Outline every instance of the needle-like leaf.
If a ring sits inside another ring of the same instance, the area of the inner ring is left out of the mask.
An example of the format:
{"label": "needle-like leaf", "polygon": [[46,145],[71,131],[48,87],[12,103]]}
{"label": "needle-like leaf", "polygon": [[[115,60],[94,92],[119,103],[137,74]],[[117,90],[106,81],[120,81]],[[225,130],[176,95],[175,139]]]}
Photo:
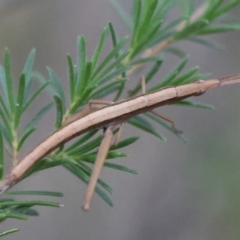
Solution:
{"label": "needle-like leaf", "polygon": [[15,195],[33,195],[48,196],[59,197],[63,197],[63,194],[59,192],[45,191],[12,191],[14,192],[9,192],[6,194]]}
{"label": "needle-like leaf", "polygon": [[54,95],[55,104],[56,106],[56,110],[57,114],[56,115],[55,128],[58,129],[62,126],[62,123],[64,110],[63,107],[64,109],[63,103],[61,99],[58,95]]}
{"label": "needle-like leaf", "polygon": [[1,128],[0,129],[0,181],[4,180],[3,179],[4,173],[4,145],[2,133]]}
{"label": "needle-like leaf", "polygon": [[20,137],[18,144],[17,150],[20,151],[21,148],[25,141],[36,129],[37,128],[31,127],[32,128],[28,127],[30,128],[25,129],[21,136]]}
{"label": "needle-like leaf", "polygon": [[77,68],[78,71],[77,72],[76,84],[75,95],[79,97],[83,91],[86,83],[84,77],[86,69],[86,40],[84,36],[82,35],[80,36],[79,36],[77,41],[78,51]]}
{"label": "needle-like leaf", "polygon": [[116,55],[122,48],[126,42],[127,41],[127,37],[126,37],[119,41],[119,42],[113,50],[109,53],[98,67],[93,73],[92,78],[93,79],[97,76]]}
{"label": "needle-like leaf", "polygon": [[[1,232],[0,233],[0,237],[2,237],[15,232],[18,232],[20,230],[18,228],[15,228]],[[1,219],[1,215],[0,217]]]}
{"label": "needle-like leaf", "polygon": [[98,61],[102,50],[105,43],[107,37],[108,29],[107,27],[104,27],[102,31],[101,35],[96,48],[92,57],[92,69],[95,69],[95,67]]}
{"label": "needle-like leaf", "polygon": [[68,62],[69,76],[69,82],[70,88],[69,86],[70,94],[70,99],[72,103],[74,101],[75,93],[75,76],[73,64],[71,56],[68,53],[67,58]]}
{"label": "needle-like leaf", "polygon": [[140,138],[138,137],[132,137],[125,139],[121,141],[116,145],[114,145],[110,147],[110,151],[122,148],[132,144],[138,140]]}
{"label": "needle-like leaf", "polygon": [[4,59],[5,75],[6,87],[7,92],[6,92],[8,99],[9,105],[12,113],[13,112],[15,111],[15,102],[13,86],[11,71],[10,56],[8,49],[6,48],[4,52]]}
{"label": "needle-like leaf", "polygon": [[27,111],[26,110],[31,104],[38,95],[48,86],[50,82],[46,82],[39,88],[38,89],[25,104],[23,107],[22,113],[23,112]]}
{"label": "needle-like leaf", "polygon": [[211,110],[215,109],[214,108],[212,105],[200,103],[187,100],[183,100],[179,101],[173,104],[181,106],[193,107],[206,109]]}
{"label": "needle-like leaf", "polygon": [[18,91],[17,100],[15,108],[15,110],[14,128],[16,131],[19,126],[20,119],[23,112],[24,97],[25,87],[26,81],[25,74],[22,74],[19,81]]}
{"label": "needle-like leaf", "polygon": [[104,165],[106,167],[121,171],[129,173],[136,174],[137,176],[138,172],[137,171],[129,168],[128,167],[113,163],[105,162]]}
{"label": "needle-like leaf", "polygon": [[61,85],[60,81],[55,73],[51,68],[47,67],[48,72],[50,80],[51,80],[51,84],[53,85],[55,94],[56,95],[60,98],[62,102],[63,112],[65,112],[65,97],[62,85]]}
{"label": "needle-like leaf", "polygon": [[27,97],[28,97],[31,86],[32,80],[33,79],[32,76],[32,70],[34,63],[36,52],[35,48],[34,50],[33,48],[32,50],[28,56],[28,57],[23,70],[22,73],[23,74],[25,75],[25,79],[26,83],[25,85],[26,85],[24,93],[24,104],[26,100],[27,102]]}
{"label": "needle-like leaf", "polygon": [[66,149],[66,152],[69,152],[74,149],[78,147],[86,142],[97,133],[98,130],[92,130],[85,134],[81,137],[79,139]]}
{"label": "needle-like leaf", "polygon": [[147,125],[145,124],[146,120],[144,122],[138,118],[135,117],[127,121],[130,123],[130,124],[151,134],[155,136],[161,140],[166,141],[165,137],[158,133],[156,131],[153,127],[149,126],[149,124]]}
{"label": "needle-like leaf", "polygon": [[117,0],[110,0],[110,2],[113,6],[114,8],[117,12],[123,21],[130,30],[132,27],[132,22],[130,18],[118,3]]}

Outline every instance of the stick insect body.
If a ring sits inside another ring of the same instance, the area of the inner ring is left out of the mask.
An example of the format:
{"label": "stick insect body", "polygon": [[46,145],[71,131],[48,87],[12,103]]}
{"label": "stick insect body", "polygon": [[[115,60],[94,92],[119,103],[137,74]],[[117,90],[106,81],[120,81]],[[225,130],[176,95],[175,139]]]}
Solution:
{"label": "stick insect body", "polygon": [[196,82],[178,86],[165,88],[149,94],[143,94],[139,96],[114,103],[89,114],[83,114],[80,119],[73,119],[70,123],[48,137],[29,153],[5,178],[0,187],[0,195],[11,187],[20,180],[23,176],[33,165],[55,149],[61,144],[67,142],[75,137],[95,128],[104,126],[108,126],[102,143],[99,150],[97,158],[96,165],[93,170],[93,174],[95,175],[95,179],[91,177],[84,201],[83,209],[88,211],[90,204],[91,198],[94,191],[95,187],[100,171],[109,149],[112,137],[112,130],[119,124],[121,124],[128,119],[140,113],[150,111],[155,108],[165,105],[173,103],[191,96],[197,96],[203,94],[206,90],[228,84],[240,83],[240,74],[235,74],[237,75],[228,76],[224,78],[217,79],[213,79],[205,81],[201,80]]}

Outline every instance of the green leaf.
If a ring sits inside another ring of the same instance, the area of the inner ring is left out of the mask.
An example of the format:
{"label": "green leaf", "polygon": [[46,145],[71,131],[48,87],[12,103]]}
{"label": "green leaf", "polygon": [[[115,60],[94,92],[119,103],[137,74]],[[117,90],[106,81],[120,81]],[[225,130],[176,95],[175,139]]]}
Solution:
{"label": "green leaf", "polygon": [[7,142],[9,145],[10,146],[12,146],[12,134],[10,130],[7,130],[6,126],[4,126],[4,125],[0,123],[0,128],[4,137],[4,138]]}
{"label": "green leaf", "polygon": [[32,70],[34,63],[35,59],[36,51],[35,49],[32,49],[29,55],[28,56],[28,57],[23,70],[22,73],[23,74],[25,75],[25,79],[26,83],[25,85],[26,85],[24,93],[24,104],[30,91],[31,85],[32,74]]}
{"label": "green leaf", "polygon": [[183,59],[177,67],[173,70],[158,84],[151,88],[150,88],[148,92],[152,92],[160,89],[163,87],[171,86],[173,81],[175,78],[182,70],[186,64],[188,60],[188,57],[187,57]]}
{"label": "green leaf", "polygon": [[110,147],[110,151],[122,148],[132,144],[137,141],[140,137],[134,136],[136,137],[131,137],[121,141],[116,145],[114,145]]}
{"label": "green leaf", "polygon": [[[90,153],[85,155],[81,155],[81,157],[79,154],[79,161],[82,161],[91,163],[95,163],[97,152],[92,152],[94,153]],[[127,157],[128,155],[124,153],[113,151],[109,152],[108,153],[106,159],[113,159],[123,157]]]}
{"label": "green leaf", "polygon": [[27,216],[39,216],[39,214],[35,209],[27,208],[22,208],[19,212]]}
{"label": "green leaf", "polygon": [[133,118],[135,119],[139,122],[140,122],[150,128],[153,128],[152,124],[142,116],[140,115],[138,115]]}
{"label": "green leaf", "polygon": [[148,83],[153,78],[160,68],[164,60],[162,59],[160,59],[157,61],[156,62],[152,69],[147,73],[146,77],[145,81],[146,79],[146,83]]}
{"label": "green leaf", "polygon": [[197,20],[198,21],[192,23],[187,26],[182,30],[178,32],[177,31],[174,37],[175,41],[178,41],[182,39],[185,39],[190,36],[199,31],[209,24],[209,21],[205,19],[201,19]]}
{"label": "green leaf", "polygon": [[193,13],[194,9],[194,5],[195,1],[193,0],[185,0],[183,1],[179,1],[179,2],[181,9],[182,15],[190,17]]}
{"label": "green leaf", "polygon": [[230,25],[226,25],[211,27],[205,28],[199,31],[198,34],[199,35],[213,34],[226,32],[231,31],[238,30],[240,29],[240,25],[238,24],[228,24]]}
{"label": "green leaf", "polygon": [[15,112],[15,103],[14,94],[12,78],[11,71],[10,57],[9,52],[7,48],[5,48],[4,55],[4,61],[5,73],[6,79],[7,95],[10,106],[11,112]]}
{"label": "green leaf", "polygon": [[1,222],[7,218],[7,213],[0,213],[0,222]]}
{"label": "green leaf", "polygon": [[130,52],[126,52],[121,55],[111,64],[104,70],[102,72],[98,77],[100,79],[105,77],[109,72],[120,64],[122,60],[124,60],[129,53]]}
{"label": "green leaf", "polygon": [[[182,22],[187,20],[190,18],[183,16],[180,17],[174,20],[164,27],[163,28],[160,33],[160,35],[166,34],[168,32],[173,29],[173,28],[176,28],[178,24],[182,23]],[[177,31],[174,29],[174,33],[175,32]]]}
{"label": "green leaf", "polygon": [[64,112],[63,112],[64,110],[63,103],[59,96],[58,95],[54,95],[54,98],[56,106],[56,114],[57,112],[56,117],[55,128],[57,129],[61,128],[62,124],[63,116]]}
{"label": "green leaf", "polygon": [[181,84],[186,84],[198,81],[198,80],[203,79],[203,76],[205,75],[201,74],[196,74],[198,75],[193,75],[187,78],[184,79],[186,80],[183,80]]}
{"label": "green leaf", "polygon": [[40,110],[36,115],[28,124],[28,126],[34,126],[47,112],[52,108],[53,104],[54,103],[51,103],[47,105]]}
{"label": "green leaf", "polygon": [[73,64],[71,56],[68,53],[67,58],[68,62],[69,76],[70,94],[70,98],[71,102],[73,102],[75,95],[75,76]]}
{"label": "green leaf", "polygon": [[[118,91],[121,86],[122,84],[126,79],[122,79],[123,81],[118,84],[115,84],[115,85],[108,88],[103,91],[97,95],[95,95],[96,99],[102,98]],[[115,98],[114,101],[115,103]],[[119,86],[120,84],[120,87]]]}
{"label": "green leaf", "polygon": [[89,79],[91,75],[92,69],[92,62],[87,62],[86,65],[85,74],[82,80],[82,88],[81,88],[82,90],[80,94],[78,92],[78,96],[82,96],[82,95],[87,87],[88,83],[90,79]]}
{"label": "green leaf", "polygon": [[[110,23],[109,21],[108,25],[110,30],[113,46],[114,47],[116,47],[117,43],[117,38],[115,30],[111,21]],[[118,53],[116,56],[117,59],[118,55]]]}
{"label": "green leaf", "polygon": [[196,72],[199,68],[198,66],[195,67],[190,69],[184,73],[176,79],[170,83],[174,85],[174,86],[182,84],[186,82],[188,78],[192,77]]}
{"label": "green leaf", "polygon": [[0,181],[2,181],[4,177],[4,145],[2,133],[1,128],[0,129]]}
{"label": "green leaf", "polygon": [[127,121],[130,123],[130,124],[151,134],[155,136],[161,140],[166,141],[165,137],[158,133],[156,131],[153,127],[149,126],[149,123],[147,126],[143,121],[138,118],[135,117]]}
{"label": "green leaf", "polygon": [[132,29],[132,22],[130,18],[118,3],[117,0],[110,0],[110,2],[113,6],[116,11],[121,18],[125,24],[129,29]]}
{"label": "green leaf", "polygon": [[79,156],[90,151],[99,146],[102,138],[101,134],[100,136],[97,137],[91,141],[90,141],[87,143],[83,145],[78,147],[71,150],[68,149],[67,151],[69,155],[77,155]]}
{"label": "green leaf", "polygon": [[7,213],[6,216],[6,218],[11,218],[21,220],[27,220],[28,218],[22,214],[14,213]]}
{"label": "green leaf", "polygon": [[26,83],[25,74],[22,74],[20,78],[18,89],[18,93],[17,100],[15,108],[15,110],[14,128],[16,131],[19,126],[20,119],[23,112],[22,113],[24,100],[25,85]]}
{"label": "green leaf", "polygon": [[47,82],[41,86],[32,96],[26,103],[24,107],[23,108],[22,112],[25,112],[26,110],[35,99],[48,85],[50,82]]}
{"label": "green leaf", "polygon": [[10,198],[3,198],[5,199],[0,199],[0,202],[4,202],[15,201],[14,199]]}
{"label": "green leaf", "polygon": [[94,70],[96,65],[98,61],[102,50],[107,37],[108,29],[107,27],[104,27],[102,31],[101,35],[96,48],[92,57],[92,69]]}
{"label": "green leaf", "polygon": [[0,232],[0,237],[5,236],[12,233],[20,231],[18,230],[20,229],[14,228],[3,232]]}
{"label": "green leaf", "polygon": [[3,113],[6,117],[7,118],[9,119],[10,117],[10,115],[6,105],[1,95],[0,96],[0,106],[3,110]]}
{"label": "green leaf", "polygon": [[[119,87],[116,87],[117,94],[116,95],[114,99],[114,102],[117,102],[122,94],[124,90],[125,84],[125,82],[122,82]],[[126,72],[122,73],[122,76],[125,77],[126,77]],[[116,90],[112,89],[113,90],[115,90],[111,92],[113,92]]]}
{"label": "green leaf", "polygon": [[[160,16],[161,17],[160,15],[159,18],[160,19],[155,19],[155,21],[152,21],[153,16],[154,18],[154,13],[157,8],[158,2],[158,0],[147,0],[149,1],[145,2],[145,5],[143,9],[143,14],[141,19],[141,23],[138,29],[138,31],[137,38],[138,36],[141,40],[141,36],[144,36],[145,34],[149,36],[149,41],[151,37],[150,31],[151,33],[153,29],[155,29],[155,33],[159,27],[161,24]],[[156,28],[153,27],[155,22],[156,24],[157,22],[156,27]],[[148,33],[148,34],[145,33],[149,32]],[[156,21],[158,20],[158,22]],[[149,28],[153,28],[151,29]]]}
{"label": "green leaf", "polygon": [[130,54],[129,58],[132,59],[137,55],[143,50],[145,49],[147,44],[151,41],[153,40],[153,39],[156,35],[159,28],[161,27],[162,23],[163,22],[158,22],[160,23],[154,24],[154,25],[151,29],[151,30],[148,34],[144,34],[144,36],[141,41],[140,40],[132,50]]}
{"label": "green leaf", "polygon": [[61,204],[53,202],[47,201],[32,200],[30,201],[21,201],[5,202],[1,202],[0,204],[0,208],[4,207],[17,206],[30,206],[28,207],[37,206],[44,206],[57,207],[61,207]]}
{"label": "green leaf", "polygon": [[78,163],[74,160],[72,158],[64,159],[66,158],[61,158],[57,156],[55,156],[55,159],[52,155],[51,157],[48,157],[35,164],[24,176],[24,178],[25,178],[36,172],[38,172],[47,169],[62,165],[69,164],[74,165],[74,167],[76,167]]}
{"label": "green leaf", "polygon": [[217,10],[222,4],[224,0],[217,0],[213,1],[209,1],[208,6],[207,4],[207,9],[206,9],[204,14],[204,18],[208,19],[209,21],[213,21],[214,19],[214,14]]}
{"label": "green leaf", "polygon": [[24,73],[26,77],[26,81],[29,81],[29,79],[31,76],[32,70],[34,63],[36,52],[36,50],[34,49],[32,49],[29,55],[28,56],[28,57],[23,70],[22,72]]}
{"label": "green leaf", "polygon": [[182,106],[193,107],[205,109],[212,110],[214,109],[214,106],[206,104],[195,102],[194,102],[187,100],[183,100],[179,101],[173,104],[176,105]]}
{"label": "green leaf", "polygon": [[201,44],[205,46],[219,51],[223,51],[225,48],[225,47],[217,43],[213,43],[207,40],[202,39],[194,37],[189,38],[187,39],[188,41],[197,42],[195,43]]}
{"label": "green leaf", "polygon": [[171,47],[167,47],[169,48],[165,48],[164,51],[164,52],[168,52],[171,53],[176,56],[180,58],[185,58],[186,57],[186,53],[183,51],[177,48]]}
{"label": "green leaf", "polygon": [[7,192],[7,194],[14,195],[35,195],[48,196],[59,197],[63,197],[63,194],[59,192],[45,191],[14,191],[12,192]]}
{"label": "green leaf", "polygon": [[204,17],[206,17],[208,19],[212,19],[212,17],[211,17],[214,13],[222,4],[224,0],[217,0],[213,1],[210,1],[207,6],[207,9],[204,15]]}
{"label": "green leaf", "polygon": [[130,66],[128,67],[124,67],[120,68],[115,71],[114,71],[108,75],[105,76],[99,80],[99,84],[103,84],[109,81],[110,80],[111,80],[118,76],[123,74],[125,72],[131,68]]}
{"label": "green leaf", "polygon": [[95,79],[97,76],[105,67],[116,55],[120,50],[126,42],[127,41],[127,37],[126,37],[119,41],[119,42],[115,48],[108,54],[102,62],[93,73],[92,77],[90,78]]}
{"label": "green leaf", "polygon": [[231,2],[227,4],[223,7],[217,11],[216,10],[212,16],[212,19],[214,19],[221,16],[225,13],[232,9],[233,8],[237,5],[239,4],[239,0],[234,0],[236,1],[231,1]]}
{"label": "green leaf", "polygon": [[93,130],[89,131],[89,132],[85,134],[74,143],[65,150],[67,152],[69,152],[74,149],[78,147],[82,144],[89,140],[92,137],[96,134],[98,130]]}
{"label": "green leaf", "polygon": [[0,65],[0,82],[2,86],[3,91],[5,96],[5,99],[3,99],[7,102],[7,106],[10,107],[10,105],[8,95],[7,83],[5,71],[2,65]]}
{"label": "green leaf", "polygon": [[47,72],[48,70],[49,77],[51,80],[51,84],[53,85],[55,94],[56,95],[61,99],[63,108],[63,112],[65,112],[65,98],[63,89],[61,84],[60,81],[55,73],[51,68],[47,67]]}
{"label": "green leaf", "polygon": [[105,87],[100,88],[94,92],[89,96],[89,99],[100,99],[116,91],[117,89],[118,91],[118,85],[126,81],[128,79],[124,78],[126,79],[121,78],[123,79],[119,79],[110,83],[109,84],[104,86]]}
{"label": "green leaf", "polygon": [[163,57],[155,56],[153,57],[148,57],[142,58],[138,60],[131,62],[131,64],[132,66],[140,64],[144,64],[150,62],[156,62],[161,60],[164,61]]}
{"label": "green leaf", "polygon": [[86,40],[84,36],[82,35],[80,36],[79,36],[77,41],[78,53],[77,65],[78,69],[76,83],[75,95],[78,96],[80,96],[83,91],[85,87],[85,83],[84,79],[86,64]]}
{"label": "green leaf", "polygon": [[166,17],[166,15],[172,8],[176,6],[176,2],[177,3],[179,2],[176,0],[170,0],[172,1],[167,0],[163,0],[159,6],[158,4],[158,7],[155,13],[155,16],[153,17],[158,18],[160,16]]}
{"label": "green leaf", "polygon": [[24,130],[23,134],[21,134],[18,144],[17,150],[20,151],[21,148],[26,139],[37,129],[33,127],[29,128],[26,128],[28,129]]}
{"label": "green leaf", "polygon": [[47,105],[40,110],[36,115],[26,126],[22,134],[23,135],[27,134],[26,133],[27,131],[28,133],[30,128],[31,130],[39,120],[52,108],[53,104],[54,103],[51,103]]}
{"label": "green leaf", "polygon": [[133,36],[131,41],[131,45],[132,47],[136,44],[137,40],[139,25],[140,25],[140,21],[142,9],[142,1],[140,0],[133,0],[133,5],[132,9],[133,21],[134,25],[133,28],[133,32],[132,36]]}
{"label": "green leaf", "polygon": [[3,131],[4,136],[6,136],[4,133],[8,134],[7,135],[7,137],[10,141],[11,143],[12,138],[13,138],[10,124],[10,120],[5,116],[3,111],[0,107],[0,116],[2,117],[2,121],[4,125],[3,127],[2,125],[2,131],[4,128],[5,132]]}
{"label": "green leaf", "polygon": [[107,162],[105,162],[104,165],[104,167],[106,167],[121,171],[129,173],[136,174],[137,176],[138,172],[137,171],[129,168],[128,167],[116,164]]}

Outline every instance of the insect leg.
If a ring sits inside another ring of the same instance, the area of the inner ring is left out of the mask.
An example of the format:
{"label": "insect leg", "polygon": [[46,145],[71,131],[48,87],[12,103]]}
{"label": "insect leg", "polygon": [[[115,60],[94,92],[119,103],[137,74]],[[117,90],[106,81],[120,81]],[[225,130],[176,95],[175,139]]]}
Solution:
{"label": "insect leg", "polygon": [[110,147],[112,138],[113,136],[113,132],[112,132],[115,127],[115,125],[111,125],[110,127],[109,125],[104,135],[104,137],[101,143],[97,156],[92,172],[87,188],[84,199],[84,202],[82,208],[84,211],[88,211],[90,207],[92,197],[98,180],[100,173],[101,170],[107,155]]}
{"label": "insect leg", "polygon": [[176,131],[176,133],[182,133],[182,131],[178,130],[175,126],[174,121],[167,117],[161,114],[160,114],[154,110],[153,110],[149,111],[149,112],[158,117],[170,123],[174,131]]}

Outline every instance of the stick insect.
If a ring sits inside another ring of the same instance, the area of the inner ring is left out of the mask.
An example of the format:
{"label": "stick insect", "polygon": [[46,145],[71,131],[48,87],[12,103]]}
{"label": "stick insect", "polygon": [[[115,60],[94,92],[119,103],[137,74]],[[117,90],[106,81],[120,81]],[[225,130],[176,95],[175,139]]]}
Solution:
{"label": "stick insect", "polygon": [[[18,182],[23,176],[35,163],[39,161],[62,144],[90,130],[104,126],[107,126],[104,136],[100,146],[84,199],[83,208],[85,211],[89,210],[91,200],[100,172],[100,171],[110,147],[113,136],[113,130],[119,125],[122,127],[123,122],[136,115],[145,112],[152,112],[152,110],[158,107],[174,103],[183,99],[193,96],[198,96],[210,89],[229,84],[240,83],[240,73],[237,74],[217,79],[203,80],[183,85],[161,89],[155,92],[146,94],[144,89],[142,95],[114,103],[108,103],[100,109],[90,113],[86,110],[82,113],[75,117],[65,126],[48,137],[31,151],[5,178],[0,187],[0,195]],[[117,141],[119,140],[119,136],[117,136]],[[156,111],[152,113],[156,115]]]}

